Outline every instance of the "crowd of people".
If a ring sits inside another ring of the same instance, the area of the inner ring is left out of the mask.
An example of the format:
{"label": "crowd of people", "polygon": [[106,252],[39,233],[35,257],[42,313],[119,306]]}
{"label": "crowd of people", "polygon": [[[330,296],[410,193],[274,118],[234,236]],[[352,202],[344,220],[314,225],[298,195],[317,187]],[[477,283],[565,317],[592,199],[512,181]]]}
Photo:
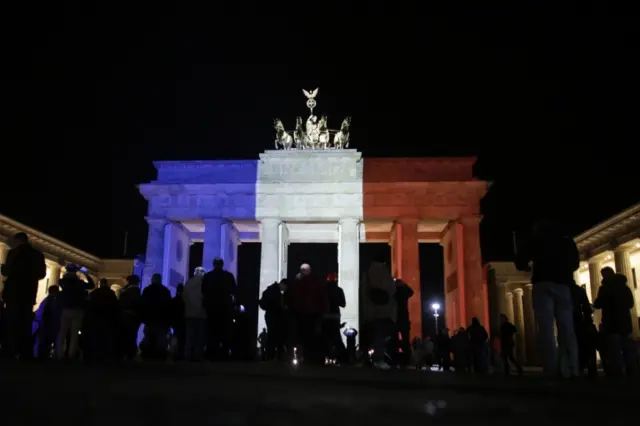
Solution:
{"label": "crowd of people", "polygon": [[[1,271],[5,278],[2,296],[2,352],[3,356],[25,360],[37,359],[134,360],[140,353],[141,359],[164,360],[170,355],[178,361],[226,360],[241,347],[237,341],[250,341],[250,328],[236,324],[240,307],[236,300],[236,282],[219,257],[215,259],[210,272],[199,266],[187,283],[178,285],[174,297],[163,283],[161,274],[154,274],[149,285],[142,290],[139,276],[130,275],[118,298],[104,279],[96,286],[84,268],[69,264],[58,284],[48,288],[46,297],[33,315],[38,283],[46,274],[44,255],[30,245],[25,233],[17,233],[10,242],[11,249]],[[430,369],[435,365],[446,371],[486,373],[491,369],[510,374],[512,366],[520,376],[524,372],[515,355],[517,328],[504,313],[500,315],[500,328],[489,333],[476,317],[469,326],[450,332],[445,328],[430,336],[410,338],[409,300],[414,294],[407,284],[391,275],[385,254],[379,253],[362,275],[359,300],[360,329],[356,330],[342,322],[341,311],[348,303],[334,273],[326,279],[316,277],[309,264],[303,264],[296,278],[275,282],[260,295],[258,305],[264,312],[266,326],[259,335],[260,359],[319,365],[368,363],[384,371],[398,365]],[[579,264],[579,256],[574,241],[549,224],[538,224],[526,246],[518,249],[517,268],[532,271],[533,303],[540,353],[544,373],[551,376],[575,377],[582,374],[597,375],[597,350],[607,376],[635,375],[638,357],[631,339],[633,296],[624,276],[607,267],[602,270],[602,285],[592,306],[584,289],[574,282],[573,275]],[[593,308],[602,310],[602,322],[598,330],[593,321]],[[246,359],[254,358],[248,348]]]}
{"label": "crowd of people", "polygon": [[[46,274],[44,256],[29,244],[26,234],[18,233],[10,241],[11,249],[2,268],[2,274],[5,278],[2,296],[1,334],[2,356],[24,360],[81,359],[88,361],[133,360],[139,355],[147,360],[165,360],[170,353],[177,359],[199,360],[205,355],[210,359],[223,359],[229,357],[235,309],[235,279],[232,274],[224,270],[222,260],[217,258],[210,273],[199,267],[186,285],[178,285],[175,297],[163,283],[161,274],[154,274],[149,285],[142,290],[139,276],[130,275],[118,298],[105,279],[100,280],[97,287],[85,269],[73,264],[66,265],[64,274],[57,285],[50,286],[45,297],[34,314],[38,283]],[[141,326],[143,338],[138,343]]]}

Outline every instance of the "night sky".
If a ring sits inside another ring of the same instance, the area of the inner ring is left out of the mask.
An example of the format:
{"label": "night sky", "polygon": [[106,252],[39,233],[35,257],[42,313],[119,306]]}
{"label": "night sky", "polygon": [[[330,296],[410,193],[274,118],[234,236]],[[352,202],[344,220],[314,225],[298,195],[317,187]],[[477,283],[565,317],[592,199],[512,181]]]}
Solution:
{"label": "night sky", "polygon": [[[135,185],[155,179],[152,160],[256,158],[260,152],[273,147],[272,118],[279,117],[292,127],[296,115],[306,113],[301,89],[320,87],[317,111],[328,114],[334,128],[345,115],[353,116],[351,144],[366,156],[478,156],[477,176],[495,183],[483,203],[482,239],[484,260],[511,259],[511,231],[526,229],[536,217],[552,216],[565,223],[574,235],[639,200],[637,188],[637,154],[640,87],[636,29],[630,16],[589,4],[572,11],[528,15],[522,10],[501,11],[477,10],[446,18],[422,18],[414,11],[403,11],[403,20],[369,19],[366,24],[346,17],[356,9],[338,10],[318,28],[288,18],[247,15],[238,21],[217,15],[207,22],[126,18],[104,11],[76,20],[72,12],[60,20],[35,18],[13,34],[3,60],[8,77],[2,95],[5,106],[0,169],[3,190],[0,212],[93,254],[109,257],[121,257],[125,230],[129,232],[129,256],[144,252],[146,240],[145,203]],[[430,298],[442,289],[441,251],[437,245],[422,248],[423,284]],[[382,11],[371,5],[360,17]]]}

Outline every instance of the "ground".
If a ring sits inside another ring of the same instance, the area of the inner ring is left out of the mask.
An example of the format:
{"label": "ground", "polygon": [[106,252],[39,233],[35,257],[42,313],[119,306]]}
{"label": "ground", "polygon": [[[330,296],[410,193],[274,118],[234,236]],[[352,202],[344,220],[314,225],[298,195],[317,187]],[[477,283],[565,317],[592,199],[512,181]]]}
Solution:
{"label": "ground", "polygon": [[637,387],[628,383],[591,382],[579,380],[569,383],[550,383],[535,377],[516,378],[463,376],[438,372],[390,371],[338,368],[315,369],[266,364],[183,365],[177,364],[139,364],[123,366],[93,366],[60,364],[34,364],[0,363],[1,391],[0,407],[5,424],[26,425],[85,425],[126,426],[195,424],[200,425],[254,425],[303,426],[348,424],[389,425],[400,422],[404,425],[445,424],[543,425],[564,423],[603,424],[605,414],[611,423],[632,418]]}

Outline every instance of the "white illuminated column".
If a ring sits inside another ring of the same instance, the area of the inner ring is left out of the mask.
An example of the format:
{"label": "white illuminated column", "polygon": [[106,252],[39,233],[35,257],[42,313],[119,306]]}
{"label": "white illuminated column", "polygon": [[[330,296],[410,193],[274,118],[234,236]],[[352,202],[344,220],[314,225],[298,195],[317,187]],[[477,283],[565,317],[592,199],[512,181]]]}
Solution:
{"label": "white illuminated column", "polygon": [[354,218],[344,218],[339,221],[338,236],[338,255],[339,259],[338,266],[338,278],[340,287],[343,289],[346,301],[346,306],[342,311],[342,321],[346,323],[346,328],[353,328],[359,331],[359,221]]}
{"label": "white illuminated column", "polygon": [[432,306],[432,308],[434,311],[435,326],[436,334],[438,333],[438,320],[439,314],[438,312],[440,308],[440,305],[437,303],[433,303]]}

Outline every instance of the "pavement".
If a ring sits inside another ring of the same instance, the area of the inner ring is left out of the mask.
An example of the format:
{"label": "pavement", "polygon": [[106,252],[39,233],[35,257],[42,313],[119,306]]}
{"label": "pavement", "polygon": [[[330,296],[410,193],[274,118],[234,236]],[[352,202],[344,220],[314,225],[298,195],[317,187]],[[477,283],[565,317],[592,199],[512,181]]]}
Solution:
{"label": "pavement", "polygon": [[120,426],[137,425],[262,425],[331,426],[344,424],[389,425],[400,422],[404,425],[451,424],[538,425],[580,422],[584,425],[628,420],[636,413],[637,385],[626,382],[577,380],[568,382],[548,382],[537,376],[514,377],[463,375],[431,371],[423,372],[404,370],[381,371],[363,368],[290,366],[270,363],[181,364],[167,363],[143,363],[95,366],[62,363],[32,364],[5,361],[0,364],[0,419],[6,425],[99,425]]}

